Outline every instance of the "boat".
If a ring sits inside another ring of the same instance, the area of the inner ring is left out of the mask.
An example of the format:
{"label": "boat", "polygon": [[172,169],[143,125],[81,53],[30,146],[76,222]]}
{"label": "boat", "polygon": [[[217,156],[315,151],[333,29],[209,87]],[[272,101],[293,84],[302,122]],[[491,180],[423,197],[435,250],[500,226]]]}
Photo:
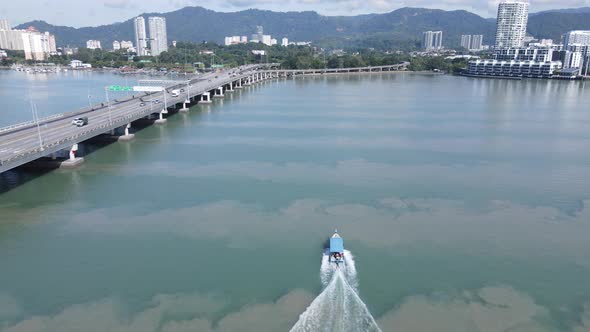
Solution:
{"label": "boat", "polygon": [[334,234],[330,237],[329,242],[329,247],[325,249],[325,255],[327,255],[330,263],[334,263],[337,265],[344,264],[344,253],[343,240],[341,236],[339,235],[337,230],[335,230]]}

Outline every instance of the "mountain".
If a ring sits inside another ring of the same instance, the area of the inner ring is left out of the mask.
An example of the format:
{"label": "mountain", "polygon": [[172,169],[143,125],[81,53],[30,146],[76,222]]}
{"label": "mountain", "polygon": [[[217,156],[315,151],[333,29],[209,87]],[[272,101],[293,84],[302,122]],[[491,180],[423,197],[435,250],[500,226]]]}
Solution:
{"label": "mountain", "polygon": [[[423,31],[432,30],[443,30],[443,45],[450,47],[458,46],[461,34],[484,34],[484,43],[492,44],[495,31],[495,21],[487,19],[463,10],[449,11],[419,8],[402,8],[388,13],[353,16],[324,16],[312,11],[298,12],[276,12],[264,10],[252,9],[236,12],[218,12],[199,7],[187,7],[167,13],[146,13],[141,16],[162,16],[166,18],[169,41],[175,40],[196,42],[207,41],[222,42],[225,36],[236,35],[250,36],[255,30],[257,25],[264,26],[265,33],[273,35],[277,39],[287,37],[292,41],[313,41],[331,47],[345,48],[364,47],[373,47],[386,49],[397,48],[415,48],[419,43]],[[104,26],[77,28],[52,25],[43,21],[35,21],[22,24],[16,28],[36,27],[39,31],[48,31],[56,35],[58,45],[85,46],[86,40],[93,39],[100,40],[104,48],[109,48],[113,40],[134,40],[133,19]],[[556,11],[538,13],[529,17],[529,32],[536,37],[558,39],[563,32],[575,29],[590,29],[590,14],[579,8],[580,12]]]}
{"label": "mountain", "polygon": [[572,30],[590,30],[590,12],[573,13],[559,12],[554,11],[540,14],[529,17],[528,26],[528,32],[536,38],[550,38],[557,42],[559,42],[562,35],[566,32]]}
{"label": "mountain", "polygon": [[530,12],[529,17],[541,14],[554,13],[564,13],[569,14],[586,13],[590,13],[590,7],[579,7],[581,8],[577,8],[557,9],[549,10],[531,13]]}

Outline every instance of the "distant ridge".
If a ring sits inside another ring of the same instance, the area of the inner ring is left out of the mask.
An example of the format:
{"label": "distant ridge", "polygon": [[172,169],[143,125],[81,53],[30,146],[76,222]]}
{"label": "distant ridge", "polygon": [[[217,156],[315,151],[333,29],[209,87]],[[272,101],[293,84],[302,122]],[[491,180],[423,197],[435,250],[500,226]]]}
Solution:
{"label": "distant ridge", "polygon": [[[494,44],[495,20],[483,18],[475,14],[462,10],[448,11],[444,10],[406,7],[388,13],[353,16],[324,16],[312,11],[298,12],[277,12],[254,9],[235,12],[218,12],[201,7],[186,7],[169,13],[147,13],[142,16],[158,15],[166,17],[169,41],[175,40],[196,42],[207,41],[222,43],[225,36],[234,35],[242,35],[249,36],[254,32],[256,25],[264,25],[265,33],[271,34],[278,39],[286,37],[293,41],[312,41],[328,47],[341,48],[374,47],[379,49],[404,48],[418,48],[423,30],[443,30],[443,45],[450,47],[458,47],[461,34],[484,34],[484,44]],[[108,49],[114,40],[134,40],[132,18],[126,21],[95,27],[76,28],[53,25],[43,21],[34,21],[21,24],[16,28],[26,28],[32,25],[42,31],[48,31],[56,35],[59,46],[67,45],[81,47],[90,39],[100,40],[103,46]],[[575,29],[590,29],[590,7],[584,8],[568,9],[531,14],[529,21],[529,33],[539,38],[552,38],[558,40],[563,32]]]}

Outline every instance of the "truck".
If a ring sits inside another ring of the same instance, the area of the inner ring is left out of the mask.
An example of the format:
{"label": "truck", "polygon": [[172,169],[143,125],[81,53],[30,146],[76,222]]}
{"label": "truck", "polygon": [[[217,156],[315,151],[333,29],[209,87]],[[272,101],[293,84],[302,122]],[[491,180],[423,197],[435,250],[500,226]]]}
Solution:
{"label": "truck", "polygon": [[171,91],[171,96],[174,97],[178,97],[180,94],[180,90],[176,89]]}

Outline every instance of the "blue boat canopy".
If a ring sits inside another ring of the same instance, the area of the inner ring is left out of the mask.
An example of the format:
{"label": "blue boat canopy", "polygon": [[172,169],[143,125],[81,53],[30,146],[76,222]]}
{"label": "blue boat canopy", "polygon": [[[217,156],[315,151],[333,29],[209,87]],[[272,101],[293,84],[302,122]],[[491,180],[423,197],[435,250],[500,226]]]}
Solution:
{"label": "blue boat canopy", "polygon": [[330,252],[332,253],[337,252],[341,253],[344,251],[343,246],[343,239],[339,237],[334,237],[330,238]]}

